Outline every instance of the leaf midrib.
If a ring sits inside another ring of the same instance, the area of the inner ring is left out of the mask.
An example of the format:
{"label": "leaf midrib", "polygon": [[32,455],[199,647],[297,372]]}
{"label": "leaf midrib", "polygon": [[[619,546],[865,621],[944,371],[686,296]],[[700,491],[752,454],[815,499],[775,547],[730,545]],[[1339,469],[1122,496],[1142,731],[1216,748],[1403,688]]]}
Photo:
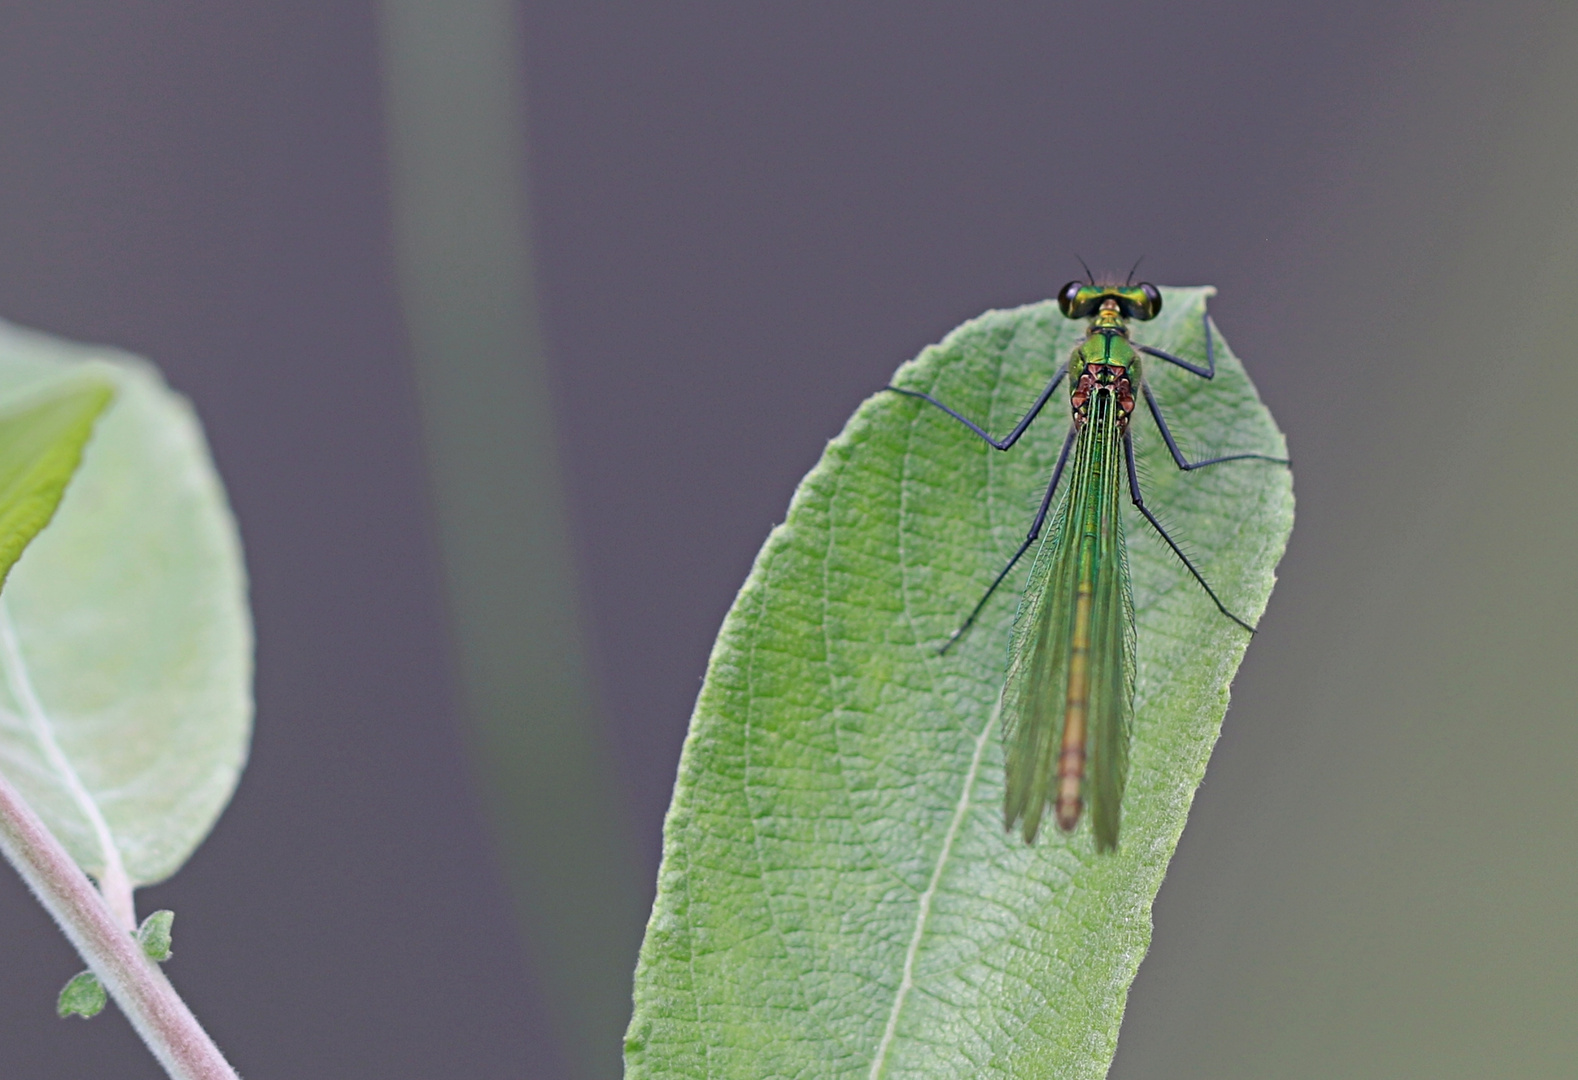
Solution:
{"label": "leaf midrib", "polygon": [[99,875],[101,888],[107,899],[130,896],[132,887],[111,830],[98,804],[83,782],[55,735],[54,726],[32,684],[15,626],[4,600],[0,598],[0,665],[23,713],[24,718],[44,757],[64,786],[72,802],[87,821],[98,843],[103,863]]}
{"label": "leaf midrib", "polygon": [[869,1075],[870,1080],[880,1080],[889,1050],[896,1036],[898,1023],[909,992],[914,985],[913,970],[931,912],[931,902],[940,884],[959,831],[972,803],[973,790],[997,716],[995,708],[977,734],[971,762],[963,781],[961,791],[926,889],[920,896],[915,926],[905,954],[900,981],[883,1035],[877,1048]]}
{"label": "leaf midrib", "polygon": [[[869,1080],[880,1080],[890,1051],[897,1036],[898,1025],[910,991],[914,985],[914,967],[929,921],[932,903],[952,854],[952,849],[971,805],[974,788],[997,717],[997,711],[994,707],[975,736],[971,761],[963,777],[960,792],[925,890],[920,894],[914,927],[904,955],[900,981],[868,1075]],[[909,566],[904,547],[906,531],[902,526],[911,485],[906,482],[914,454],[914,438],[919,418],[917,414],[908,425],[900,473],[900,497],[898,541],[901,575]],[[1003,379],[1002,362],[1000,357],[996,379],[991,386],[988,416],[995,415]],[[910,589],[903,589],[905,618],[916,633],[916,641],[922,641],[910,601]],[[988,453],[985,462],[988,494],[995,481],[994,456]],[[935,688],[935,666],[927,664]]]}

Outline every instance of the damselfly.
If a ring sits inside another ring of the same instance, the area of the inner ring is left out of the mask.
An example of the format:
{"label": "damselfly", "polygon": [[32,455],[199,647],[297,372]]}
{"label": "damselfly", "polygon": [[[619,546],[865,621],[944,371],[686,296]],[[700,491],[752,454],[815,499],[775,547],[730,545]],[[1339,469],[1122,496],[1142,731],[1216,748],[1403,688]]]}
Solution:
{"label": "damselfly", "polygon": [[1005,578],[1051,523],[1034,558],[1015,621],[1000,704],[1006,760],[1005,828],[1020,826],[1025,842],[1034,842],[1049,807],[1062,831],[1073,831],[1088,800],[1097,851],[1116,848],[1128,764],[1136,664],[1135,623],[1120,496],[1125,481],[1133,504],[1225,616],[1252,634],[1254,627],[1230,611],[1145,502],[1141,492],[1129,422],[1141,396],[1179,470],[1190,471],[1233,461],[1264,461],[1287,466],[1287,459],[1256,453],[1233,453],[1190,462],[1180,449],[1141,367],[1141,353],[1208,380],[1216,374],[1210,320],[1204,316],[1204,365],[1130,340],[1129,323],[1153,319],[1162,309],[1162,292],[1150,283],[1098,284],[1089,280],[1069,282],[1058,294],[1059,309],[1070,320],[1088,319],[1087,333],[1020,421],[1001,439],[927,393],[895,386],[887,389],[926,401],[951,416],[998,451],[1007,451],[1025,434],[1067,376],[1072,423],[1028,535],[942,650],[946,651],[970,629]]}

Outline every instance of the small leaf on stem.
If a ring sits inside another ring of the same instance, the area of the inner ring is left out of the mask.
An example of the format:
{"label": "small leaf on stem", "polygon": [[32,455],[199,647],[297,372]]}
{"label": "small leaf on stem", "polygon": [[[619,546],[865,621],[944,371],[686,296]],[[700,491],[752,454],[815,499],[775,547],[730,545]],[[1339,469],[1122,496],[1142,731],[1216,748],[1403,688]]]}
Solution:
{"label": "small leaf on stem", "polygon": [[172,954],[172,943],[171,930],[174,914],[169,910],[159,910],[147,916],[136,933],[136,937],[146,955],[157,962],[163,962],[169,959]]}
{"label": "small leaf on stem", "polygon": [[102,1011],[106,1004],[106,992],[97,977],[90,971],[85,970],[76,975],[62,988],[57,1003],[57,1015],[62,1018],[77,1015],[89,1019]]}

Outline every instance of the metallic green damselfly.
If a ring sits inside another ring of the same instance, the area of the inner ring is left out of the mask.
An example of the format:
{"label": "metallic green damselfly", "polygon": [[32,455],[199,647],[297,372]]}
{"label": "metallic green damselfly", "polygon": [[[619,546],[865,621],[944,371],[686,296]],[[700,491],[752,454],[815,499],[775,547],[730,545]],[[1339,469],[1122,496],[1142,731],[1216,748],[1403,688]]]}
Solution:
{"label": "metallic green damselfly", "polygon": [[1052,520],[1033,561],[1015,620],[999,707],[1005,745],[1005,828],[1019,826],[1026,843],[1034,842],[1049,807],[1062,831],[1073,831],[1088,800],[1096,849],[1108,852],[1116,847],[1128,764],[1135,677],[1136,632],[1121,506],[1124,483],[1133,504],[1225,616],[1252,634],[1254,627],[1231,612],[1142,498],[1129,423],[1141,396],[1179,470],[1189,471],[1232,461],[1261,461],[1287,465],[1288,459],[1242,452],[1189,462],[1178,446],[1142,369],[1141,354],[1166,362],[1209,381],[1216,371],[1209,317],[1204,317],[1205,364],[1130,341],[1129,323],[1150,320],[1161,311],[1162,293],[1152,284],[1099,285],[1092,280],[1071,282],[1058,292],[1059,309],[1070,320],[1088,319],[1087,333],[1019,423],[1002,440],[929,394],[900,387],[887,388],[928,402],[959,421],[997,450],[1009,450],[1034,422],[1066,376],[1069,380],[1070,428],[1029,534],[943,649],[944,653],[971,628],[995,591]]}

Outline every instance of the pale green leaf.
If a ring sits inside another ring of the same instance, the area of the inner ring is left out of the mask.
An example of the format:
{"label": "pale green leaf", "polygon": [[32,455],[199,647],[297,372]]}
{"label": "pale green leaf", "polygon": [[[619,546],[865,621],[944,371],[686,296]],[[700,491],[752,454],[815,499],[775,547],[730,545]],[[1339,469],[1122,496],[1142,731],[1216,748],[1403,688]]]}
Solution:
{"label": "pale green leaf", "polygon": [[86,871],[124,886],[154,883],[175,872],[210,829],[234,788],[246,755],[251,719],[251,628],[237,531],[193,410],[147,363],[111,350],[83,347],[0,323],[0,410],[91,378],[114,386],[115,399],[100,419],[55,518],[18,560],[0,596],[0,766]]}
{"label": "pale green leaf", "polygon": [[[626,1046],[629,1077],[1104,1077],[1113,1053],[1127,990],[1150,940],[1150,908],[1221,725],[1229,684],[1250,636],[1223,616],[1136,514],[1127,519],[1138,633],[1138,674],[1132,767],[1118,852],[1096,855],[1086,821],[1072,837],[1050,829],[1033,848],[1003,831],[1002,750],[993,715],[1022,568],[961,645],[941,658],[936,652],[1025,534],[1069,423],[1063,392],[1016,448],[999,454],[924,402],[883,392],[864,403],[796,493],[785,523],[771,534],[719,635],[689,733],[666,829],[658,895],[637,972],[635,1012]],[[1133,421],[1147,498],[1234,611],[1253,621],[1263,611],[1293,518],[1290,472],[1269,462],[1231,462],[1186,475],[1177,472],[1143,406]],[[1083,332],[1044,303],[976,318],[899,370],[894,383],[928,391],[999,433],[1009,431]],[[1220,336],[1211,383],[1155,360],[1146,369],[1186,454],[1285,453],[1283,439]],[[1202,313],[1211,289],[1167,289],[1163,316],[1133,329],[1136,341],[1203,361]]]}

